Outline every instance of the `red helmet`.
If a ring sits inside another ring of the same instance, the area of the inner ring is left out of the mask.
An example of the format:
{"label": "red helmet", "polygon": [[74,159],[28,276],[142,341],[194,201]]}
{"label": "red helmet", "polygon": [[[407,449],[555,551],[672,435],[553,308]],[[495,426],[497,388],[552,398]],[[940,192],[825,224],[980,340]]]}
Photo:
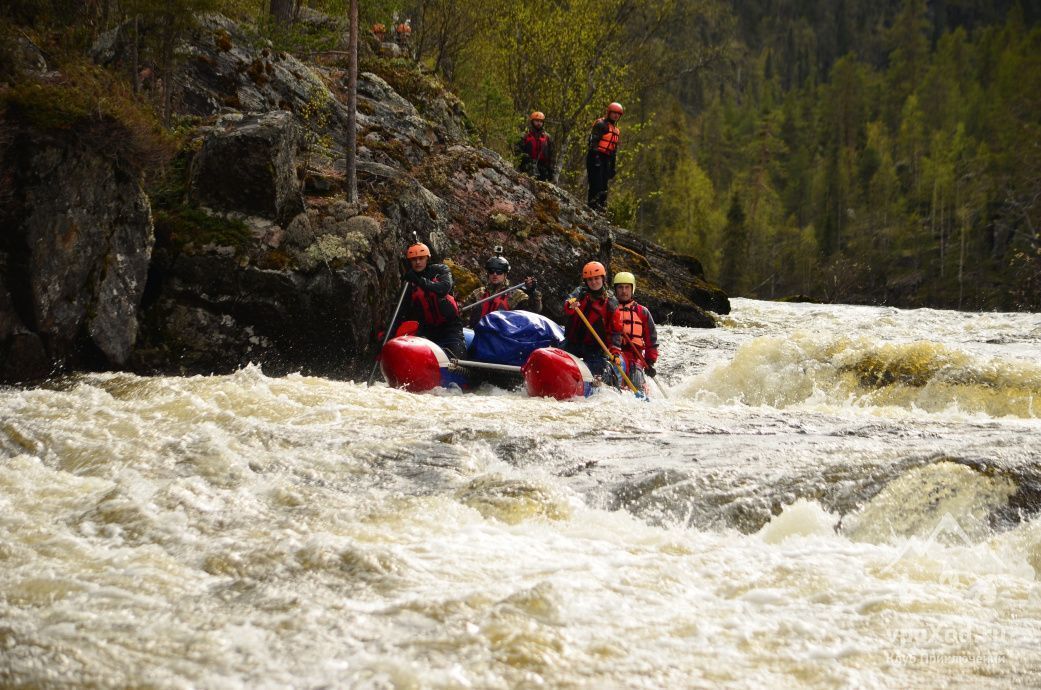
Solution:
{"label": "red helmet", "polygon": [[419,257],[430,257],[431,254],[428,246],[423,243],[416,243],[407,248],[406,255],[406,259],[412,260],[411,259]]}
{"label": "red helmet", "polygon": [[533,111],[528,119],[533,120],[545,121],[545,116],[542,112],[538,111]]}
{"label": "red helmet", "polygon": [[624,114],[624,108],[620,103],[616,102],[611,102],[607,107],[607,113],[616,112],[620,115]]}
{"label": "red helmet", "polygon": [[596,277],[606,277],[606,270],[603,264],[597,261],[591,261],[584,266],[582,272],[582,279],[585,280]]}

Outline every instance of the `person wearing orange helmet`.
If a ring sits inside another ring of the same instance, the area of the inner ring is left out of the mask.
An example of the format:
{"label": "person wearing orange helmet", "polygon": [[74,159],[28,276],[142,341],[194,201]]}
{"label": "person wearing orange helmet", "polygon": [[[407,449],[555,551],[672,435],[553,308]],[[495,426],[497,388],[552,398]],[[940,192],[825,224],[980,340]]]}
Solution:
{"label": "person wearing orange helmet", "polygon": [[410,286],[404,300],[402,320],[413,320],[419,323],[418,335],[436,343],[451,357],[465,357],[466,348],[462,322],[458,306],[452,293],[453,281],[451,270],[444,264],[430,263],[431,253],[427,244],[418,242],[407,248],[405,256],[410,266],[404,277]]}
{"label": "person wearing orange helmet", "polygon": [[518,170],[532,176],[541,181],[552,182],[554,169],[553,144],[551,137],[544,130],[545,115],[541,112],[536,111],[530,114],[528,129],[515,146],[516,151],[520,156]]}
{"label": "person wearing orange helmet", "polygon": [[604,377],[608,370],[608,361],[602,349],[576,312],[581,311],[603,343],[607,345],[612,355],[616,357],[621,353],[622,337],[615,329],[617,321],[615,315],[619,305],[613,294],[606,288],[606,270],[603,264],[597,261],[590,261],[583,267],[582,274],[583,284],[571,292],[564,305],[564,313],[570,317],[565,327],[565,340],[564,349],[584,360],[593,375]]}
{"label": "person wearing orange helmet", "polygon": [[616,153],[620,137],[620,131],[617,124],[625,110],[618,102],[612,102],[607,108],[604,116],[595,121],[588,142],[586,162],[588,183],[587,205],[591,208],[603,211],[607,204],[608,181],[615,176]]}

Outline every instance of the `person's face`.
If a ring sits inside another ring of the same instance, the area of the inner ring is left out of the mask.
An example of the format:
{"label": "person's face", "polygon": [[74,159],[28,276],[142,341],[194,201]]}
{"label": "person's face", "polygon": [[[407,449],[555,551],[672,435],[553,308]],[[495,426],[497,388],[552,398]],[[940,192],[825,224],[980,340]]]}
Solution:
{"label": "person's face", "polygon": [[488,283],[491,285],[500,285],[504,283],[506,278],[506,274],[498,271],[488,270]]}
{"label": "person's face", "polygon": [[419,257],[415,257],[409,260],[412,270],[418,273],[423,271],[427,266],[430,257],[421,256]]}
{"label": "person's face", "polygon": [[614,111],[610,111],[607,116],[609,120],[613,123],[617,123],[621,116],[621,113]]}
{"label": "person's face", "polygon": [[535,119],[531,120],[532,127],[535,129],[541,129],[543,126],[543,121],[538,119]]}
{"label": "person's face", "polygon": [[604,284],[604,278],[601,276],[596,276],[585,280],[585,283],[588,289],[595,292],[601,290]]}
{"label": "person's face", "polygon": [[619,302],[629,302],[632,298],[633,286],[628,284],[619,284],[614,287],[615,295]]}

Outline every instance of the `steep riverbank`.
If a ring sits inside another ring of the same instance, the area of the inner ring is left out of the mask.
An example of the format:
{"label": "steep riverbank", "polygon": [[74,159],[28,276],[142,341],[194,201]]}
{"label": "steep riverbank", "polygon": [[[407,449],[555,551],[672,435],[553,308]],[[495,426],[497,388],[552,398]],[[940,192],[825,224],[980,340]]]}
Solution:
{"label": "steep riverbank", "polygon": [[518,174],[507,160],[472,143],[463,104],[408,60],[383,56],[371,45],[364,52],[359,87],[359,203],[346,202],[343,177],[344,66],[334,60],[305,62],[272,48],[252,32],[220,15],[203,16],[180,47],[172,101],[178,127],[171,147],[168,173],[158,178],[136,151],[112,145],[141,133],[121,116],[132,108],[104,109],[105,92],[82,87],[127,71],[130,60],[129,24],[102,36],[91,51],[98,68],[74,69],[27,60],[17,78],[2,91],[3,117],[13,135],[0,142],[0,172],[14,183],[0,201],[0,220],[13,229],[0,246],[0,350],[4,355],[0,381],[30,380],[69,369],[124,369],[145,373],[228,373],[253,361],[272,374],[294,371],[346,377],[374,355],[375,339],[400,290],[400,253],[414,233],[450,264],[462,295],[478,283],[483,262],[495,245],[503,245],[517,275],[536,274],[545,293],[546,314],[559,318],[561,299],[577,281],[580,265],[593,258],[638,275],[641,298],[664,323],[706,327],[730,309],[726,295],[707,280],[697,259],[672,254],[613,225],[558,188]]}

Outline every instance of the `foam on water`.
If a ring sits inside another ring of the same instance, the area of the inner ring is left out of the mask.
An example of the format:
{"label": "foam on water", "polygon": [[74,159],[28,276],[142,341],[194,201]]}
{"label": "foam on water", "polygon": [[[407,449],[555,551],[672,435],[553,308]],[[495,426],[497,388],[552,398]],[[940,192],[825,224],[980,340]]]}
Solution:
{"label": "foam on water", "polygon": [[[32,390],[0,390],[0,685],[62,687],[574,687],[1002,687],[1041,684],[1041,525],[1029,509],[1041,423],[1012,398],[1032,385],[1033,365],[1017,355],[1034,315],[985,315],[973,323],[959,314],[738,302],[730,327],[711,332],[664,327],[662,375],[674,394],[669,401],[642,402],[618,394],[571,402],[532,400],[517,393],[419,395],[301,376],[272,379],[253,366],[229,376],[149,379],[120,374],[90,375]],[[973,405],[967,390],[989,385],[1010,401]],[[920,392],[940,383],[966,388],[926,403]],[[812,312],[819,333],[795,336]],[[918,322],[939,336],[925,346]],[[883,335],[872,338],[868,326],[884,321]]]}

